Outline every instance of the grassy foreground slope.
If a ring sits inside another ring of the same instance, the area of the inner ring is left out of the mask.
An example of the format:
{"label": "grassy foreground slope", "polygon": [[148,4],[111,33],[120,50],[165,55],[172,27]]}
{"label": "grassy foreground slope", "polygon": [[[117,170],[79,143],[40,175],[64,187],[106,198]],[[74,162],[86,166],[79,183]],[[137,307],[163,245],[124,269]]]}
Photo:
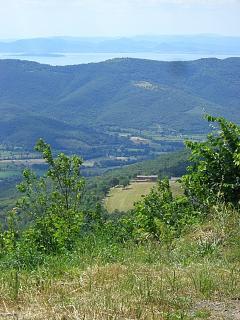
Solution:
{"label": "grassy foreground slope", "polygon": [[47,257],[42,265],[31,271],[23,270],[17,275],[2,260],[0,266],[0,319],[12,318],[28,320],[61,320],[66,319],[107,320],[111,319],[182,320],[238,320],[240,309],[239,293],[240,289],[240,229],[239,213],[229,209],[216,207],[211,214],[211,219],[203,225],[193,227],[182,237],[173,242],[170,247],[152,241],[143,243],[125,242],[119,242],[105,234],[101,234],[87,237],[81,241],[74,252],[59,256]]}

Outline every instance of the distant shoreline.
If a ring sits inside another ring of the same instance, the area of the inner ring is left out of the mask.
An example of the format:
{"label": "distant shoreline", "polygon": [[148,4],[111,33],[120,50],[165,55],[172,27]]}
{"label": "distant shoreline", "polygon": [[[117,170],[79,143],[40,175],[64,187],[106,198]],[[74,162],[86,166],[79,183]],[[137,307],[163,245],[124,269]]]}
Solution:
{"label": "distant shoreline", "polygon": [[16,53],[11,52],[7,53],[0,52],[0,59],[13,59],[33,61],[44,64],[47,64],[55,66],[61,66],[83,64],[103,62],[104,61],[116,58],[131,58],[152,60],[161,61],[190,61],[197,60],[203,58],[214,58],[223,59],[233,57],[240,57],[240,52],[238,55],[230,54],[219,54],[187,53],[179,53],[139,52],[130,52],[108,53],[96,53],[92,52],[86,53],[64,53],[66,54],[58,53]]}

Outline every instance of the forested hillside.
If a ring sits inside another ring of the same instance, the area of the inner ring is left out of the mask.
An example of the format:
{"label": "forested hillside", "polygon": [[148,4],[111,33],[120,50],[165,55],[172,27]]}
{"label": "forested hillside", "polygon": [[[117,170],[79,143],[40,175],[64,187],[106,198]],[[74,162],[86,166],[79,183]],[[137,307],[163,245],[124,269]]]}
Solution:
{"label": "forested hillside", "polygon": [[116,59],[96,64],[56,67],[25,61],[11,60],[0,60],[0,131],[1,143],[17,145],[32,148],[37,138],[43,137],[55,147],[75,149],[86,152],[94,147],[113,145],[117,147],[127,143],[132,147],[133,143],[121,134],[122,130],[129,132],[133,130],[145,130],[152,132],[164,133],[168,132],[175,135],[184,134],[196,134],[208,130],[208,126],[202,121],[203,108],[209,113],[225,116],[230,119],[239,118],[240,80],[240,58],[230,58],[225,60],[211,59],[203,59],[195,61],[181,62],[163,62],[135,59]]}

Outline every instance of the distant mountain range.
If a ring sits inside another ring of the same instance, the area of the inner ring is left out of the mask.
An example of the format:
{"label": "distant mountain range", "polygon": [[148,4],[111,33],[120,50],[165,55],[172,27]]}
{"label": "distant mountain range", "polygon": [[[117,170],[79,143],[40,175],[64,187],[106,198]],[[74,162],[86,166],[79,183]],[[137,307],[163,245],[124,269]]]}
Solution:
{"label": "distant mountain range", "polygon": [[12,41],[0,41],[0,53],[10,53],[30,55],[46,55],[60,53],[86,53],[90,52],[94,53],[145,52],[168,53],[191,53],[214,54],[221,54],[236,55],[240,54],[240,37],[231,37],[214,35],[174,36],[165,36],[139,36],[128,38],[88,38],[62,37],[23,39]]}
{"label": "distant mountain range", "polygon": [[104,144],[121,145],[121,136],[107,132],[109,127],[116,127],[118,131],[124,128],[149,129],[154,125],[158,125],[165,130],[172,130],[183,134],[200,133],[208,131],[208,125],[201,119],[204,110],[212,114],[221,115],[238,122],[240,118],[240,58],[230,58],[225,60],[213,59],[205,59],[183,62],[164,62],[136,59],[114,59],[100,63],[60,67],[39,64],[34,62],[15,60],[0,60],[0,143],[9,143],[31,147],[39,137],[44,137],[49,142],[60,148],[66,146],[72,149],[87,150],[93,146],[104,148]]}

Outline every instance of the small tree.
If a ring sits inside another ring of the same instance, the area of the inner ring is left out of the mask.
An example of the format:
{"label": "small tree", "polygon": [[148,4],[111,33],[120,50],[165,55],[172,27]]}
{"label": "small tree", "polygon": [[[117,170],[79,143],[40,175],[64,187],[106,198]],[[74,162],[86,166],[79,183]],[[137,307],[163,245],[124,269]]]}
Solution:
{"label": "small tree", "polygon": [[80,174],[80,167],[83,161],[76,155],[70,157],[61,152],[56,159],[54,159],[50,146],[41,139],[37,142],[35,149],[40,152],[48,165],[47,174],[39,178],[36,174],[29,169],[24,170],[23,175],[23,182],[17,186],[18,190],[23,193],[23,197],[18,200],[18,209],[21,213],[26,214],[26,212],[33,222],[31,227],[25,233],[25,237],[33,240],[38,249],[45,251],[57,251],[66,248],[72,247],[74,241],[79,234],[83,218],[80,208],[81,192],[84,185],[84,181]]}
{"label": "small tree", "polygon": [[129,181],[130,182],[128,177],[122,177],[119,183],[121,184],[124,189],[129,185]]}
{"label": "small tree", "polygon": [[213,203],[220,200],[237,204],[240,199],[240,127],[237,125],[224,119],[225,118],[214,117],[207,115],[206,118],[209,122],[216,123],[220,130],[214,132],[208,135],[206,142],[195,142],[187,141],[186,145],[192,152],[190,159],[194,164],[188,168],[188,174],[183,177],[183,182],[186,188],[187,193],[194,203],[199,204]]}
{"label": "small tree", "polygon": [[159,182],[157,188],[155,188],[139,202],[135,203],[135,208],[133,212],[135,225],[134,234],[137,239],[143,239],[150,236],[162,241],[170,242],[175,237],[180,235],[182,231],[187,225],[195,223],[198,219],[198,213],[195,212],[191,204],[188,200],[186,196],[177,196],[174,198],[169,184],[169,180],[166,178]]}

